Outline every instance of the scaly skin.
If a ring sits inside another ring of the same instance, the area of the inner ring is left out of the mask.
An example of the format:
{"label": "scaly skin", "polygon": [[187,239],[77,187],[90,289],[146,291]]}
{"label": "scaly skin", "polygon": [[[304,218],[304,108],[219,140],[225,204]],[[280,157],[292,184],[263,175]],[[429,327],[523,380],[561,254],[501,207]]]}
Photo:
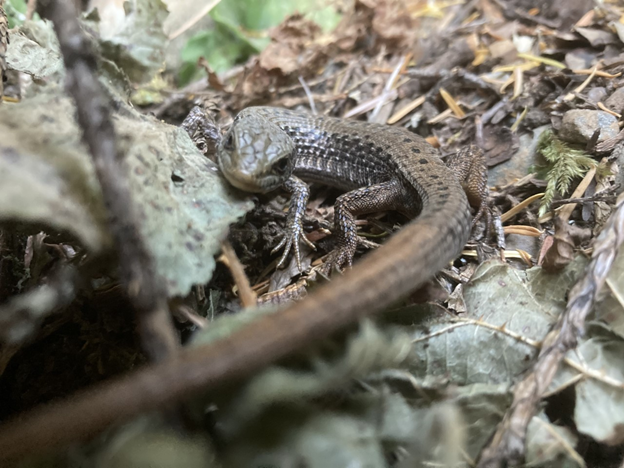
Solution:
{"label": "scaly skin", "polygon": [[[356,216],[374,211],[397,210],[412,218],[420,212],[419,219],[408,228],[415,237],[436,229],[442,238],[436,238],[436,245],[419,249],[419,255],[428,254],[442,259],[440,263],[427,258],[427,265],[442,265],[458,254],[469,234],[470,216],[466,198],[458,180],[439,158],[436,150],[420,137],[402,129],[354,121],[312,116],[269,107],[251,107],[239,114],[218,148],[219,163],[226,178],[236,187],[249,192],[267,192],[279,187],[285,187],[292,195],[286,236],[276,248],[285,248],[279,265],[283,264],[292,247],[300,265],[299,245],[302,240],[312,246],[304,235],[301,223],[309,192],[308,187],[301,179],[353,190],[338,198],[335,208],[335,222],[338,238],[338,249],[330,255],[326,270],[351,266],[357,245]],[[455,172],[468,167],[465,163],[469,158],[461,158]],[[479,204],[484,199],[484,184],[479,189]]]}
{"label": "scaly skin", "polygon": [[[471,148],[452,160],[453,171],[446,167],[433,148],[421,138],[402,129],[323,117],[313,117],[273,108],[252,108],[241,112],[219,148],[223,173],[237,187],[255,191],[268,191],[298,176],[355,190],[341,197],[337,207],[338,249],[331,259],[332,266],[350,265],[356,237],[353,214],[377,210],[396,209],[418,217],[406,225],[380,248],[368,254],[343,276],[338,276],[305,299],[273,314],[265,315],[227,337],[205,346],[184,350],[171,360],[144,368],[126,377],[108,382],[63,402],[33,412],[0,427],[0,460],[13,460],[89,438],[109,425],[123,421],[143,412],[171,405],[208,388],[221,387],[256,372],[291,353],[328,336],[361,318],[381,310],[424,283],[459,254],[469,236],[471,221],[468,201],[461,185],[466,186],[474,206],[483,209],[486,193],[483,159]],[[301,185],[295,180],[293,186],[295,211],[303,207]],[[290,230],[290,244],[297,250],[300,238]],[[477,168],[470,171],[470,153],[476,156]],[[291,229],[300,222],[294,213],[290,220]]]}

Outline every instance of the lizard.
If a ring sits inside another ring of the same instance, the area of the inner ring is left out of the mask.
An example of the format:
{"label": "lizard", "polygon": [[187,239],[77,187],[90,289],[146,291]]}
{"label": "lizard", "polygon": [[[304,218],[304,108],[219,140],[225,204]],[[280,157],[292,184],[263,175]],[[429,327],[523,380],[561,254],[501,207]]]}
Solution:
{"label": "lizard", "polygon": [[[261,317],[228,336],[209,344],[180,351],[174,358],[141,369],[130,375],[109,381],[65,401],[34,411],[0,427],[0,460],[18,459],[28,454],[59,448],[95,435],[108,425],[126,420],[138,414],[173,404],[200,392],[228,385],[334,333],[362,318],[382,310],[429,279],[458,255],[469,237],[472,225],[485,212],[487,199],[486,170],[483,154],[475,147],[463,148],[444,165],[437,151],[422,138],[404,129],[357,121],[301,114],[282,109],[259,107],[245,109],[238,115],[218,146],[218,157],[223,174],[234,185],[245,190],[264,192],[283,186],[293,194],[287,232],[281,245],[284,249],[282,262],[291,249],[297,257],[299,242],[305,242],[301,228],[301,218],[308,191],[301,179],[314,180],[351,190],[338,198],[335,213],[338,247],[327,260],[328,268],[348,267],[346,273],[321,286],[303,300]],[[392,209],[416,217],[391,237],[382,247],[367,254],[350,268],[358,239],[354,220],[359,213]],[[470,211],[471,204],[477,212],[473,220]]]}
{"label": "lizard", "polygon": [[411,218],[419,217],[407,231],[423,239],[414,243],[425,242],[425,224],[429,231],[440,230],[436,246],[414,248],[403,251],[416,265],[420,261],[415,257],[428,255],[427,250],[438,251],[444,263],[454,258],[465,243],[470,232],[470,213],[463,193],[477,210],[475,221],[485,212],[487,199],[486,170],[482,155],[476,146],[467,148],[451,158],[446,167],[435,149],[421,137],[403,129],[357,121],[351,121],[328,117],[317,117],[272,107],[250,107],[239,113],[218,147],[217,156],[222,173],[232,185],[244,191],[263,193],[282,187],[291,194],[286,233],[272,253],[285,248],[277,267],[283,266],[291,249],[301,271],[300,246],[302,242],[316,249],[303,233],[302,221],[309,194],[308,181],[350,190],[336,200],[334,222],[338,237],[338,247],[324,264],[324,274],[334,268],[351,267],[358,241],[355,220],[357,215],[378,211],[396,210]]}

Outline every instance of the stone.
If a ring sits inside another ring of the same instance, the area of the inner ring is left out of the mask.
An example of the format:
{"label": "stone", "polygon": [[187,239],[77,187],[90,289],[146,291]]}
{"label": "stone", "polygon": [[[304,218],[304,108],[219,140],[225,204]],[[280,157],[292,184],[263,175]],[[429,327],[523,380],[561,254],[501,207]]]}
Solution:
{"label": "stone", "polygon": [[595,104],[599,102],[604,102],[606,95],[607,97],[607,92],[605,88],[603,87],[595,87],[588,91],[587,95],[587,99],[591,102]]}
{"label": "stone", "polygon": [[573,143],[585,143],[589,142],[596,131],[600,129],[599,141],[614,137],[619,133],[619,127],[616,117],[603,111],[574,109],[569,111],[564,114],[558,136],[563,140]]}
{"label": "stone", "polygon": [[604,103],[607,108],[619,114],[624,113],[624,86],[614,91]]}

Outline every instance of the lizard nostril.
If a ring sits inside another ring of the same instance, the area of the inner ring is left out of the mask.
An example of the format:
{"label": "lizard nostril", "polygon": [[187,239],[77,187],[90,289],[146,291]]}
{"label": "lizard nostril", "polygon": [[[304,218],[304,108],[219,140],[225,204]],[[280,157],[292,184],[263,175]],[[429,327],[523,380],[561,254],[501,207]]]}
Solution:
{"label": "lizard nostril", "polygon": [[229,133],[226,137],[223,144],[223,148],[228,151],[230,151],[234,149],[233,141],[233,137],[232,133]]}

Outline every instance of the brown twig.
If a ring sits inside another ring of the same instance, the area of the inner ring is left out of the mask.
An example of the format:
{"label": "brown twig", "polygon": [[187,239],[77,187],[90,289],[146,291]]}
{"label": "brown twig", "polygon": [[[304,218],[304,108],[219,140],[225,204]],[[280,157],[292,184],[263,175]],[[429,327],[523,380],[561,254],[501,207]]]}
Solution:
{"label": "brown twig", "polygon": [[228,267],[237,286],[243,307],[247,308],[255,306],[257,303],[257,296],[251,287],[243,266],[237,256],[232,246],[228,241],[224,241],[222,244],[223,257],[221,259],[226,265]]}
{"label": "brown twig", "polygon": [[127,178],[121,163],[123,159],[117,149],[116,138],[107,100],[102,91],[96,76],[97,62],[79,25],[74,5],[66,0],[39,1],[40,12],[53,22],[67,71],[67,89],[75,100],[78,120],[91,154],[109,216],[109,224],[118,254],[122,279],[137,316],[143,345],[150,358],[157,360],[167,357],[177,348],[178,341],[171,322],[163,282],[156,274],[153,262],[141,237],[137,224]]}
{"label": "brown twig", "polygon": [[27,2],[27,6],[26,17],[28,20],[32,20],[35,10],[36,12],[37,4],[37,0],[28,0]]}
{"label": "brown twig", "polygon": [[591,261],[583,276],[571,290],[566,309],[553,329],[545,338],[539,355],[533,367],[515,387],[513,404],[498,428],[492,440],[482,453],[478,468],[489,468],[520,465],[524,457],[526,433],[528,425],[538,409],[538,405],[548,388],[565,354],[576,346],[578,337],[583,335],[585,318],[591,309],[597,293],[604,282],[624,238],[624,195],[619,195],[615,209],[595,243]]}
{"label": "brown twig", "polygon": [[3,8],[4,0],[0,0],[0,105],[2,102],[2,98],[4,94],[4,78],[7,68],[5,59],[9,41],[8,30],[8,19],[5,12]]}
{"label": "brown twig", "polygon": [[550,204],[552,208],[568,204],[585,204],[599,202],[603,202],[612,203],[616,200],[616,196],[611,190],[607,192],[602,192],[593,196],[584,197],[580,198],[570,198],[555,200]]}

